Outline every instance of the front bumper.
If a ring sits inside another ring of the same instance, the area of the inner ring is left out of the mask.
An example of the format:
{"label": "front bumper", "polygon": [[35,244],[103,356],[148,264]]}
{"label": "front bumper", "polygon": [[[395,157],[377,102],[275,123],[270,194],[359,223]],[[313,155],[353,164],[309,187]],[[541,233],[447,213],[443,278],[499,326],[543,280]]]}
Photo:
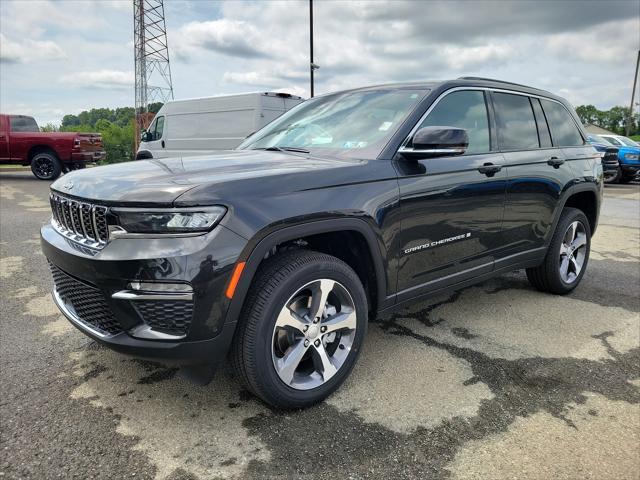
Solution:
{"label": "front bumper", "polygon": [[623,172],[628,175],[636,175],[640,173],[640,163],[634,164],[622,164],[621,162],[620,166]]}
{"label": "front bumper", "polygon": [[[159,360],[184,365],[209,365],[217,363],[226,356],[236,325],[225,321],[229,301],[224,294],[234,264],[246,240],[220,225],[207,235],[185,238],[127,238],[114,239],[101,250],[93,250],[78,244],[60,234],[50,224],[41,228],[41,242],[43,251],[51,265],[55,280],[53,295],[55,303],[72,324],[86,335],[117,351],[142,358]],[[187,302],[178,294],[137,294],[129,289],[130,283],[134,281],[163,284],[188,283],[194,289]],[[179,315],[181,335],[170,329],[176,325],[168,325]],[[188,304],[190,308],[173,308],[175,304]]]}

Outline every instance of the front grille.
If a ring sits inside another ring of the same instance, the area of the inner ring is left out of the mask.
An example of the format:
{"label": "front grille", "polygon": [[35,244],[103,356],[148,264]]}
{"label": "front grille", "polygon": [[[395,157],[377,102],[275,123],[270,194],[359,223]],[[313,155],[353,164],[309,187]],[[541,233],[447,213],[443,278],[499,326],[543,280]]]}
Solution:
{"label": "front grille", "polygon": [[137,300],[132,303],[135,307],[145,323],[154,330],[172,335],[185,336],[188,332],[192,320],[193,312],[193,302],[184,300]]}
{"label": "front grille", "polygon": [[618,158],[618,149],[607,149],[602,159],[602,163],[607,166],[612,167],[614,168],[618,166],[619,163]]}
{"label": "front grille", "polygon": [[67,305],[72,307],[76,315],[80,320],[99,332],[103,334],[117,334],[122,332],[122,328],[114,316],[106,302],[104,295],[100,290],[92,286],[88,285],[65,273],[54,265],[49,263],[55,286],[56,291],[60,297]]}
{"label": "front grille", "polygon": [[96,248],[103,248],[106,244],[109,238],[107,219],[107,207],[96,205],[71,199],[51,192],[50,197],[50,202],[53,215],[53,225],[56,230],[68,238],[89,247]]}

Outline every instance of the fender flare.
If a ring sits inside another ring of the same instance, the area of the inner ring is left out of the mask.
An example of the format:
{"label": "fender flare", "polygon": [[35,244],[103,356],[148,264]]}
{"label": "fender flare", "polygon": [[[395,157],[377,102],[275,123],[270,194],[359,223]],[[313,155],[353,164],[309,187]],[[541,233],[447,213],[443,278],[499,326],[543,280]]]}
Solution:
{"label": "fender flare", "polygon": [[343,231],[354,231],[363,235],[369,248],[376,276],[377,302],[372,308],[382,308],[382,304],[387,297],[386,290],[386,272],[383,264],[380,244],[373,230],[366,221],[356,218],[340,218],[334,219],[320,220],[293,226],[285,227],[262,236],[258,235],[248,243],[236,262],[246,262],[226,315],[226,323],[232,323],[238,320],[250,286],[262,261],[270,250],[276,245],[302,237],[319,234]]}
{"label": "fender flare", "polygon": [[[558,203],[557,211],[555,212],[552,227],[550,230],[551,234],[545,243],[545,247],[549,245],[558,223],[562,212],[568,199],[576,193],[589,192],[593,193],[595,197],[597,205],[596,206],[596,211],[599,212],[601,204],[599,197],[599,193],[596,184],[592,183],[581,183],[579,184],[575,184],[569,187],[564,193]],[[596,223],[594,226],[592,233],[595,232],[597,225],[598,215],[596,215]]]}

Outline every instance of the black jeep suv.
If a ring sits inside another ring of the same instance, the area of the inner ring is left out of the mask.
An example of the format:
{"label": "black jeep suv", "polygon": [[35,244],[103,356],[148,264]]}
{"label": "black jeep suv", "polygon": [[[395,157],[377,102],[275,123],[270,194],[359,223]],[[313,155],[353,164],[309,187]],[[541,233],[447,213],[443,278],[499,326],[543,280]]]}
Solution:
{"label": "black jeep suv", "polygon": [[260,398],[276,407],[303,407],[318,401],[335,391],[350,373],[362,346],[368,319],[445,290],[458,289],[514,269],[525,269],[532,285],[542,291],[565,295],[577,286],[585,272],[602,197],[603,166],[568,102],[542,90],[488,79],[467,77],[451,81],[373,86],[319,96],[302,103],[245,140],[237,150],[196,157],[139,161],[72,172],[51,186],[52,221],[41,230],[43,249],[55,278],[54,299],[67,318],[86,335],[120,352],[192,366],[215,366],[229,354],[241,381]]}

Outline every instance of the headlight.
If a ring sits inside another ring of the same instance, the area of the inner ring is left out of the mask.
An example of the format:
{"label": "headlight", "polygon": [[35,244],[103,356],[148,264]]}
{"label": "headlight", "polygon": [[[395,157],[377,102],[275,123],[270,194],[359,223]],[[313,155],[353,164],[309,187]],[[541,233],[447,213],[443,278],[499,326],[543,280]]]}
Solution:
{"label": "headlight", "polygon": [[127,232],[144,234],[155,233],[193,233],[209,231],[220,221],[226,212],[226,208],[221,206],[199,207],[172,210],[168,209],[142,209],[116,208],[112,210],[118,219],[118,226]]}
{"label": "headlight", "polygon": [[640,157],[640,155],[638,154],[628,153],[624,155],[626,159],[631,160],[638,160]]}

